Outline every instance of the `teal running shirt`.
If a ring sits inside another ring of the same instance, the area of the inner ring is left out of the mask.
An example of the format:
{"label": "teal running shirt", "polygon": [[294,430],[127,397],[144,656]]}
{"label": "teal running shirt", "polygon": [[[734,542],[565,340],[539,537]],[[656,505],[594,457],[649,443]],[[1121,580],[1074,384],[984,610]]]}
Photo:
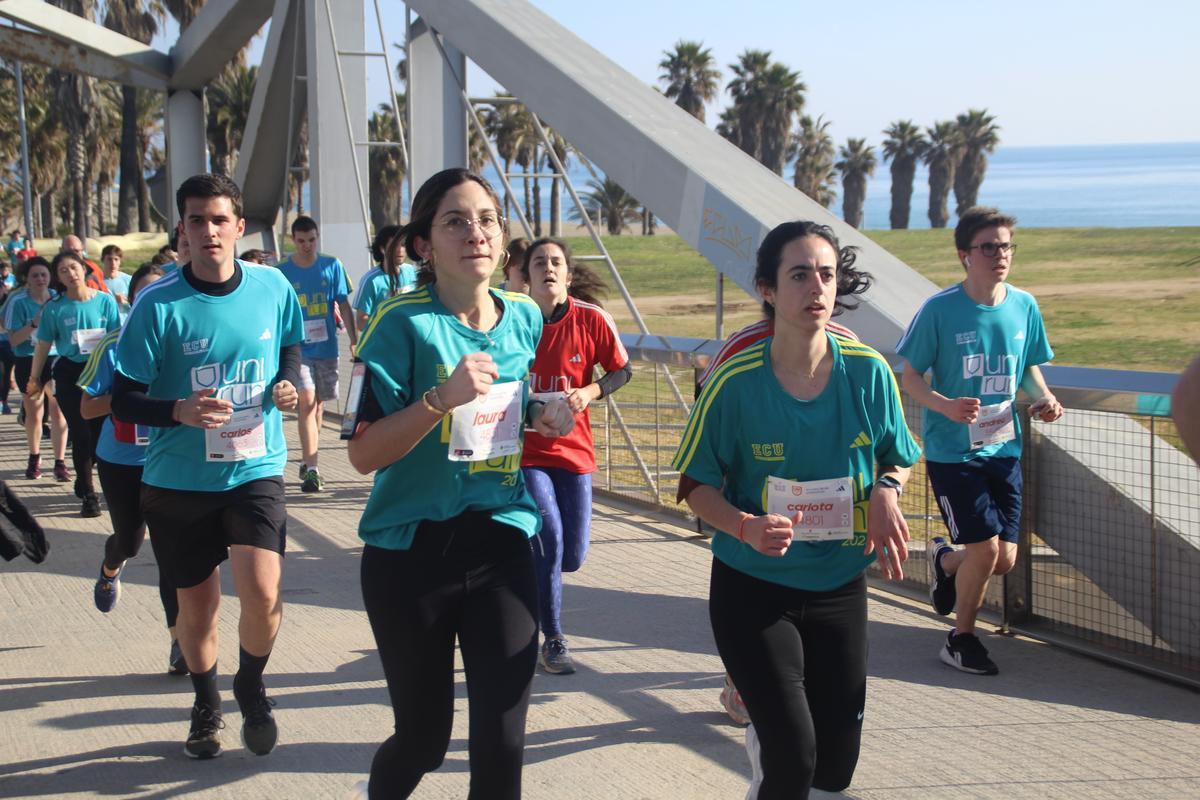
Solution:
{"label": "teal running shirt", "polygon": [[804,590],[827,591],[842,586],[864,571],[876,555],[864,556],[869,498],[877,465],[910,466],[920,458],[920,450],[907,427],[894,375],[882,355],[864,345],[827,334],[835,362],[826,388],[816,398],[803,402],[784,391],[769,362],[773,335],[731,357],[714,371],[695,403],[672,467],[702,484],[718,488],[734,507],[757,516],[766,513],[768,480],[774,478],[804,482],[849,479],[853,490],[852,537],[833,541],[795,541],[782,557],[765,556],[737,539],[736,532],[718,531],[711,544],[714,556],[732,568],[762,580]]}
{"label": "teal running shirt", "polygon": [[[537,304],[526,295],[492,291],[503,307],[503,315],[493,331],[476,331],[458,321],[438,300],[432,285],[385,300],[376,310],[358,346],[358,357],[368,365],[372,391],[385,416],[421,401],[422,393],[446,380],[466,353],[487,352],[496,361],[500,382],[525,381],[520,409],[523,416],[528,395],[527,380],[544,324]],[[374,485],[358,527],[361,540],[371,545],[393,550],[408,550],[419,522],[447,520],[467,511],[489,511],[493,519],[533,535],[540,529],[540,513],[527,491],[520,468],[521,452],[486,461],[454,461],[448,458],[452,415],[448,415],[403,458],[377,471]]]}
{"label": "teal running shirt", "polygon": [[[970,397],[979,398],[982,406],[999,408],[1002,404],[1014,400],[1027,368],[1048,362],[1053,358],[1040,311],[1032,294],[1006,284],[1006,298],[995,306],[976,304],[960,283],[930,297],[918,312],[895,349],[921,374],[932,369],[931,388],[949,398]],[[1013,437],[1003,442],[974,446],[971,428],[928,408],[924,409],[923,444],[927,461],[957,463],[984,457],[1019,457],[1021,453],[1021,420],[1014,404],[1005,413],[1005,423],[1011,414]]]}
{"label": "teal running shirt", "polygon": [[216,388],[218,397],[232,402],[236,413],[230,424],[212,432],[184,425],[152,429],[143,482],[166,489],[222,492],[253,480],[282,476],[287,456],[280,411],[274,406],[271,391],[280,367],[280,348],[301,342],[303,335],[302,316],[293,290],[278,269],[236,261],[243,274],[239,286],[229,295],[215,296],[202,293],[187,283],[184,270],[176,270],[139,292],[117,346],[117,369],[132,380],[149,386],[148,396],[160,399],[182,399],[201,389]]}
{"label": "teal running shirt", "polygon": [[37,340],[52,343],[60,356],[77,363],[83,363],[107,333],[119,329],[121,325],[119,310],[113,296],[105,292],[96,291],[92,298],[86,301],[78,301],[64,295],[45,304],[36,336]]}
{"label": "teal running shirt", "polygon": [[[363,276],[352,303],[352,307],[370,317],[377,306],[389,296],[390,286],[389,276],[380,268],[376,267]],[[417,285],[417,271],[413,265],[406,263],[399,268],[397,294],[403,294],[413,291]]]}
{"label": "teal running shirt", "polygon": [[[22,288],[10,295],[4,306],[3,327],[10,334],[30,323],[44,307],[29,296],[27,289]],[[13,347],[13,352],[15,357],[33,357],[36,338],[36,328],[27,340]],[[57,349],[52,345],[49,355],[57,355]],[[57,295],[50,289],[49,299],[53,299]]]}

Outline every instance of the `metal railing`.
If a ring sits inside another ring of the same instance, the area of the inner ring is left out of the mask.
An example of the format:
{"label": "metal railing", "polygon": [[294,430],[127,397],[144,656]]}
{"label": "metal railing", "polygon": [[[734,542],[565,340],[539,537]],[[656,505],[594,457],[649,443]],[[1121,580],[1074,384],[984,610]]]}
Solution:
{"label": "metal railing", "polygon": [[[1169,396],[1177,376],[1162,373],[1047,367],[1043,374],[1068,413],[1058,422],[1023,424],[1025,489],[1018,565],[1010,575],[991,581],[986,602],[1006,628],[1197,686],[1200,673],[1200,471],[1184,451],[1169,415]],[[669,467],[687,419],[687,410],[664,382],[668,372],[679,387],[691,385],[719,348],[720,341],[623,334],[633,367],[633,379],[618,395],[620,414],[610,402],[593,406],[592,418],[599,469],[595,479],[596,490],[692,518],[686,506],[674,503],[679,475]],[[902,502],[913,539],[907,579],[897,587],[906,594],[927,592],[928,578],[923,559],[925,542],[945,529],[927,482],[923,460],[915,468]],[[903,397],[910,429],[920,440],[921,410],[909,397]]]}

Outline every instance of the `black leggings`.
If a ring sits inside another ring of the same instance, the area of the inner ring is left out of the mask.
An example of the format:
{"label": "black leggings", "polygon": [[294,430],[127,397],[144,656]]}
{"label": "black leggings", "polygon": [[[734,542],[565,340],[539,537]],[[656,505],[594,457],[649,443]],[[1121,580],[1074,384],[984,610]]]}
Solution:
{"label": "black leggings", "polygon": [[[7,405],[9,398],[11,381],[15,364],[15,356],[10,342],[6,339],[0,341],[0,402]],[[24,393],[24,387],[18,387],[20,393]]]}
{"label": "black leggings", "polygon": [[718,652],[745,703],[760,744],[763,779],[757,797],[761,800],[807,798],[811,787],[838,793],[850,784],[858,760],[866,689],[867,647],[866,581],[863,575],[832,591],[814,592],[795,589],[754,578],[714,559],[711,578],[709,612]]}
{"label": "black leggings", "polygon": [[440,767],[450,741],[454,706],[454,648],[456,635],[464,664],[469,702],[470,798],[519,799],[527,711],[537,652],[537,592],[531,547],[523,531],[493,521],[484,512],[468,512],[445,522],[421,522],[410,550],[390,550],[367,545],[362,553],[361,576],[364,603],[382,662],[395,720],[395,733],[376,750],[371,769],[369,792],[372,798],[406,798],[426,773]]}
{"label": "black leggings", "polygon": [[83,419],[80,409],[82,390],[75,384],[86,364],[59,357],[53,368],[56,397],[66,419],[72,443],[72,460],[78,486],[84,494],[94,493],[92,470],[95,444],[99,437],[104,418]]}
{"label": "black leggings", "polygon": [[[127,560],[137,556],[146,537],[146,524],[140,505],[140,495],[143,467],[117,464],[97,458],[96,463],[100,482],[114,531],[105,542],[104,566],[111,570],[116,569]],[[166,618],[167,627],[174,627],[178,616],[178,600],[175,588],[159,569],[159,592]]]}

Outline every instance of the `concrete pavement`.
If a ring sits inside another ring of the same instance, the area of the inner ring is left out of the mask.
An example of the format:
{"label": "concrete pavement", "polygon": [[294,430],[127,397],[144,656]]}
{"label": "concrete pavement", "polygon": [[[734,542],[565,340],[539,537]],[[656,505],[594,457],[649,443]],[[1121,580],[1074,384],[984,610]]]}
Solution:
{"label": "concrete pavement", "polygon": [[[230,675],[237,662],[236,602],[227,574],[221,622],[221,681],[226,710],[225,755],[214,762],[193,762],[181,754],[191,700],[190,681],[165,675],[168,648],[150,545],[126,568],[122,600],[109,616],[94,610],[91,597],[109,519],[81,520],[69,484],[23,480],[24,444],[14,417],[0,418],[0,471],[44,523],[53,549],[42,566],[20,559],[0,566],[0,797],[69,797],[340,798],[367,772],[375,748],[390,732],[391,714],[359,591],[357,521],[371,483],[351,470],[332,428],[323,435],[322,468],[329,489],[320,495],[301,495],[293,462],[288,466],[289,551],[285,567],[285,621],[266,678],[280,726],[280,744],[270,756],[256,758],[241,747]],[[870,607],[871,667],[862,756],[848,798],[1200,798],[1200,695],[1027,639],[989,636],[986,641],[1002,673],[991,678],[957,674],[936,659],[947,626],[925,606],[872,589]],[[708,545],[688,531],[631,508],[600,502],[596,506],[592,551],[582,572],[567,577],[563,617],[579,670],[574,676],[535,675],[528,727],[524,792],[527,798],[741,798],[750,774],[740,730],[730,723],[717,702],[723,675],[707,622]],[[421,783],[415,798],[462,798],[467,791],[465,690],[460,670],[454,734],[444,766]]]}

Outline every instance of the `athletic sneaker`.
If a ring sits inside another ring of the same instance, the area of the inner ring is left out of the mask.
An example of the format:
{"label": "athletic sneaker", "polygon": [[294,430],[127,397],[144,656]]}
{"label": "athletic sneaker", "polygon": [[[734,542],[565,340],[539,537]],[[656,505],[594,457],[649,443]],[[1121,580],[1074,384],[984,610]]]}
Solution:
{"label": "athletic sneaker", "polygon": [[[53,471],[55,478],[58,482],[66,482],[71,480],[71,473],[64,460],[56,459],[54,464]],[[77,494],[77,498],[82,496]]]}
{"label": "athletic sneaker", "polygon": [[998,667],[988,656],[988,651],[975,634],[957,634],[952,630],[947,637],[947,642],[940,652],[940,657],[943,662],[961,671],[973,674],[988,675],[998,674]]}
{"label": "athletic sneaker", "polygon": [[0,407],[0,414],[6,415],[10,415],[12,412],[9,403],[5,402]]}
{"label": "athletic sneaker", "polygon": [[734,686],[728,674],[725,675],[725,684],[720,696],[720,701],[725,710],[734,723],[743,727],[750,724],[750,719],[744,703],[739,693]]}
{"label": "athletic sneaker", "polygon": [[932,577],[929,590],[930,600],[937,614],[944,616],[948,615],[953,611],[956,604],[956,585],[955,576],[947,575],[940,564],[943,558],[954,550],[943,537],[932,537],[929,542],[927,548],[927,558],[930,568]]}
{"label": "athletic sneaker", "polygon": [[302,477],[302,484],[301,488],[303,492],[310,493],[318,492],[323,490],[323,481],[316,467],[306,469]]}
{"label": "athletic sneaker", "polygon": [[260,686],[257,694],[248,704],[248,708],[239,702],[243,715],[242,740],[246,748],[256,755],[266,755],[275,748],[278,732],[271,708],[275,705],[275,701],[266,696],[265,687]]}
{"label": "athletic sneaker", "polygon": [[197,759],[210,759],[221,755],[220,730],[225,727],[220,711],[197,702],[193,707],[191,715],[191,725],[184,749],[185,755]]}
{"label": "athletic sneaker", "polygon": [[360,780],[354,784],[346,800],[369,800],[369,780]]}
{"label": "athletic sneaker", "polygon": [[560,636],[546,639],[540,651],[539,660],[546,672],[553,674],[571,674],[575,672],[575,668],[565,638]]}
{"label": "athletic sneaker", "polygon": [[168,670],[168,675],[181,676],[189,675],[189,670],[179,642],[176,639],[172,641],[169,655]]}
{"label": "athletic sneaker", "polygon": [[308,470],[307,464],[301,463],[299,466],[298,478],[303,481]]}
{"label": "athletic sneaker", "polygon": [[40,467],[40,455],[30,454],[28,460],[25,476],[26,479],[33,480],[40,478],[42,473]]}
{"label": "athletic sneaker", "polygon": [[80,513],[81,517],[88,518],[101,516],[102,512],[98,495],[93,492],[87,494],[83,500]]}
{"label": "athletic sneaker", "polygon": [[120,578],[123,565],[115,576],[106,576],[102,565],[101,571],[94,588],[94,602],[97,609],[104,613],[110,612],[116,605],[119,600],[121,592],[121,583]]}
{"label": "athletic sneaker", "polygon": [[761,747],[753,724],[746,728],[745,746],[751,765],[752,777],[745,800],[756,800],[764,777],[761,761]]}

